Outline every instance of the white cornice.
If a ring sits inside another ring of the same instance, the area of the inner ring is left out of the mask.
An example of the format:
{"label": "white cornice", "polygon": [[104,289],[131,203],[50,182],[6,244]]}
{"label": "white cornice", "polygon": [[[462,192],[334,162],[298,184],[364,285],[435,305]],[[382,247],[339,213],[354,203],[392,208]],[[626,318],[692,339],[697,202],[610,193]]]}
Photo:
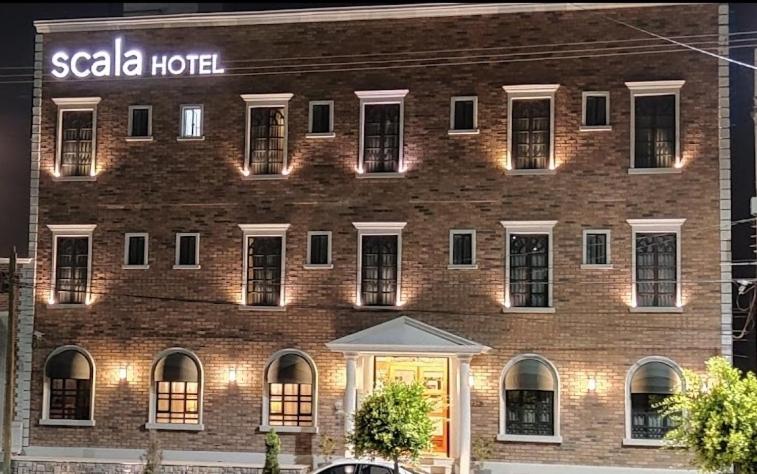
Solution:
{"label": "white cornice", "polygon": [[265,233],[280,234],[286,232],[290,226],[290,224],[239,224],[240,229],[246,234],[258,234]]}
{"label": "white cornice", "polygon": [[666,90],[673,90],[680,89],[685,84],[685,80],[664,80],[662,81],[643,81],[625,82],[625,84],[631,91],[643,91]]}
{"label": "white cornice", "polygon": [[685,218],[677,218],[673,219],[627,219],[628,224],[634,228],[650,230],[651,229],[657,229],[664,230],[670,228],[680,228],[686,220]]}
{"label": "white cornice", "polygon": [[70,98],[52,98],[53,102],[58,105],[71,106],[94,105],[98,105],[101,101],[101,97],[72,97]]}
{"label": "white cornice", "polygon": [[329,8],[294,9],[254,12],[227,12],[204,14],[157,15],[133,17],[101,18],[62,20],[42,20],[33,22],[38,33],[51,33],[84,31],[181,28],[186,27],[211,27],[274,24],[327,22],[398,19],[521,13],[525,12],[570,11],[685,5],[681,3],[484,3],[463,4],[459,3],[431,3],[429,4],[385,5]]}
{"label": "white cornice", "polygon": [[550,94],[554,94],[560,86],[559,84],[526,84],[524,85],[508,85],[502,86],[506,93],[511,94]]}
{"label": "white cornice", "polygon": [[248,103],[287,103],[293,97],[293,93],[265,93],[263,94],[241,94],[241,98]]}
{"label": "white cornice", "polygon": [[359,91],[355,91],[356,96],[361,99],[402,99],[409,93],[409,89],[401,89],[399,90],[381,90]]}
{"label": "white cornice", "polygon": [[91,234],[97,226],[95,225],[70,225],[66,224],[62,225],[56,225],[50,224],[46,226],[55,234],[66,233]]}
{"label": "white cornice", "polygon": [[377,231],[399,231],[405,228],[407,222],[353,222],[353,226],[358,230]]}

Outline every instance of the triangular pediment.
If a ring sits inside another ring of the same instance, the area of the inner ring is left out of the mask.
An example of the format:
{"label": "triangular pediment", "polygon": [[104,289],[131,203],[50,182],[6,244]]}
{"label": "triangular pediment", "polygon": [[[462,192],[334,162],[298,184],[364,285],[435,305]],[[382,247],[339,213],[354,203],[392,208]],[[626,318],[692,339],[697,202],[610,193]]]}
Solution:
{"label": "triangular pediment", "polygon": [[326,345],[332,350],[339,352],[391,352],[424,353],[475,354],[486,352],[491,349],[486,346],[405,316],[402,316],[335,340]]}

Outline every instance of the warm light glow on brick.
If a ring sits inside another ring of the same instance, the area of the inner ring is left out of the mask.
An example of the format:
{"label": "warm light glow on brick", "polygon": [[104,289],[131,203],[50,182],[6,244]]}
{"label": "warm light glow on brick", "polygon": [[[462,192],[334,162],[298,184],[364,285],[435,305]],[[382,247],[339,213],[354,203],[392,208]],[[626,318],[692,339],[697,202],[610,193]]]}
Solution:
{"label": "warm light glow on brick", "polygon": [[235,384],[237,381],[237,369],[234,367],[230,367],[228,370],[228,382],[231,384]]}

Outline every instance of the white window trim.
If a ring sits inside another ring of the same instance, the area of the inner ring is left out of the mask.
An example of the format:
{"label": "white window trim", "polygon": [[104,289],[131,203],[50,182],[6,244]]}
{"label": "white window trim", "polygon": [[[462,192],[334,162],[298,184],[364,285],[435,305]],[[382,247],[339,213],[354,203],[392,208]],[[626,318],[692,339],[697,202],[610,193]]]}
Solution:
{"label": "white window trim", "polygon": [[[148,259],[149,253],[148,249],[149,245],[149,233],[125,233],[124,242],[124,258],[122,268],[125,269],[149,269],[149,261]],[[144,264],[140,265],[130,265],[128,262],[130,239],[132,237],[143,237],[145,241],[144,254]]]}
{"label": "white window trim", "polygon": [[[553,293],[554,264],[554,241],[553,230],[558,221],[556,220],[548,221],[500,221],[505,229],[505,284],[503,312],[508,313],[555,313]],[[545,307],[519,307],[511,306],[510,297],[510,236],[514,234],[544,234],[548,235],[548,292],[549,306]]]}
{"label": "white window trim", "polygon": [[[408,88],[400,90],[385,90],[355,91],[356,96],[360,99],[359,143],[359,155],[357,171],[357,176],[361,178],[396,177],[405,177],[404,146],[404,99],[409,92]],[[399,104],[400,108],[399,117],[399,135],[398,172],[389,172],[369,173],[364,171],[364,149],[365,105]]]}
{"label": "white window trim", "polygon": [[[205,129],[204,124],[205,119],[204,104],[182,104],[180,107],[180,133],[176,140],[180,142],[185,141],[204,141],[205,139],[204,133]],[[200,132],[198,136],[188,136],[184,135],[185,125],[184,119],[185,121],[184,111],[189,108],[200,108]]]}
{"label": "white window trim", "polygon": [[[318,433],[318,373],[316,365],[314,361],[310,355],[300,350],[288,348],[276,352],[269,358],[264,367],[262,379],[263,385],[262,422],[258,429],[262,432],[268,432],[274,430],[280,433]],[[286,426],[270,425],[269,408],[269,401],[270,397],[268,385],[268,371],[271,364],[278,359],[287,354],[295,354],[301,356],[310,366],[313,374],[312,401],[312,415],[313,421],[312,426]]]}
{"label": "white window trim", "polygon": [[[403,306],[401,287],[402,279],[401,267],[402,269],[402,231],[406,226],[407,222],[353,222],[353,226],[357,229],[358,233],[357,258],[357,276],[356,295],[354,309],[376,310],[399,309]],[[362,279],[362,242],[364,236],[378,236],[381,235],[389,235],[397,236],[397,289],[394,306],[363,306],[361,301]]]}
{"label": "white window trim", "polygon": [[[680,91],[685,82],[684,80],[671,80],[669,81],[652,81],[626,82],[625,85],[630,89],[630,166],[628,172],[630,174],[655,174],[680,173],[683,167],[680,134],[681,123],[680,120]],[[674,167],[670,168],[637,168],[635,165],[635,97],[656,96],[659,95],[675,95],[675,142],[676,150]]]}
{"label": "white window trim", "polygon": [[625,425],[624,438],[622,444],[624,446],[660,447],[665,446],[664,440],[657,440],[632,438],[631,399],[631,384],[634,374],[644,365],[651,362],[659,362],[668,365],[677,375],[679,379],[680,389],[684,387],[685,381],[683,376],[683,372],[679,365],[672,360],[668,358],[660,356],[650,356],[642,358],[638,361],[628,370],[626,375],[624,396],[625,412]]}
{"label": "white window trim", "polygon": [[[478,121],[478,100],[477,96],[453,96],[450,100],[450,124],[448,132],[448,135],[475,135],[479,134]],[[473,101],[473,128],[469,129],[456,129],[454,120],[455,116],[455,108],[457,102],[465,102],[468,101]]]}
{"label": "white window trim", "polygon": [[[148,142],[153,141],[152,124],[152,105],[134,105],[128,107],[128,124],[126,142]],[[146,136],[134,136],[132,127],[133,125],[133,110],[148,110],[148,132]]]}
{"label": "white window trim", "polygon": [[[476,229],[451,229],[449,232],[449,252],[448,269],[478,269],[478,266],[476,256]],[[472,257],[471,264],[454,264],[453,252],[454,246],[454,236],[459,234],[467,234],[471,235],[471,249]]]}
{"label": "white window trim", "polygon": [[[284,311],[286,308],[286,233],[291,224],[238,224],[243,233],[242,246],[242,257],[243,261],[242,270],[242,278],[240,304],[240,309],[266,311]],[[263,306],[249,305],[246,300],[247,290],[248,256],[247,257],[248,241],[252,237],[280,237],[282,246],[281,253],[281,284],[279,306]]]}
{"label": "white window trim", "polygon": [[[47,308],[74,308],[86,306],[91,302],[92,262],[93,232],[97,225],[47,225],[52,232],[53,242],[53,249],[52,262],[51,285]],[[84,237],[88,238],[88,261],[87,284],[85,299],[85,304],[58,304],[56,300],[56,276],[57,254],[58,238],[61,237]]]}
{"label": "white window trim", "polygon": [[[332,255],[332,231],[309,231],[307,234],[307,247],[306,262],[304,265],[304,269],[329,269],[333,268]],[[326,264],[311,264],[311,237],[316,235],[325,235],[328,237],[327,262]]]}
{"label": "white window trim", "polygon": [[[611,131],[612,127],[610,117],[610,95],[609,91],[584,91],[582,94],[582,103],[581,124],[578,131]],[[604,97],[606,102],[606,123],[602,125],[587,125],[586,123],[587,101],[588,97]]]}
{"label": "white window trim", "polygon": [[[40,425],[61,426],[94,427],[96,422],[94,417],[95,409],[96,369],[94,359],[90,353],[85,349],[79,346],[73,345],[66,345],[57,348],[50,353],[45,362],[43,370],[43,399],[42,416],[39,422]],[[55,356],[67,350],[74,350],[79,352],[88,359],[92,369],[91,378],[90,411],[89,419],[85,420],[54,419],[50,419],[49,415],[50,403],[50,381],[47,375],[47,367],[50,360]]]}
{"label": "white window trim", "polygon": [[[512,175],[555,174],[556,165],[555,162],[555,96],[560,84],[531,84],[529,85],[517,85],[503,86],[508,98],[507,107],[507,141],[508,145],[505,166],[506,173]],[[533,99],[550,99],[550,151],[547,169],[514,169],[512,158],[512,150],[513,140],[512,127],[513,123],[512,118],[512,106],[514,100],[530,100]]]}
{"label": "white window trim", "polygon": [[[201,269],[200,260],[200,233],[176,233],[175,244],[175,263],[172,269]],[[195,252],[195,264],[191,265],[184,265],[180,264],[180,238],[186,236],[191,236],[195,237],[196,241]]]}
{"label": "white window trim", "polygon": [[[154,358],[149,375],[149,406],[148,421],[145,425],[146,429],[182,431],[204,431],[203,417],[204,400],[204,385],[205,379],[204,372],[204,368],[201,361],[194,352],[180,347],[172,347],[161,352]],[[188,356],[194,360],[198,367],[199,373],[198,400],[198,424],[163,423],[156,422],[156,410],[155,375],[155,369],[160,360],[174,353],[180,353]]]}
{"label": "white window trim", "polygon": [[[54,180],[65,181],[94,181],[96,176],[97,156],[97,106],[101,101],[101,97],[81,97],[77,98],[52,98],[53,102],[58,106],[56,132],[56,152],[53,173]],[[90,168],[89,176],[61,176],[62,150],[62,139],[63,117],[64,112],[71,112],[74,111],[91,111],[93,116],[92,123],[92,157]]]}
{"label": "white window trim", "polygon": [[[499,384],[499,432],[496,438],[497,441],[516,442],[558,444],[562,443],[562,438],[560,432],[560,406],[561,384],[559,374],[554,364],[544,357],[534,353],[528,353],[519,355],[513,358],[506,364],[501,373]],[[554,421],[554,434],[550,436],[526,435],[521,435],[507,434],[506,429],[506,413],[505,380],[508,372],[519,362],[532,359],[544,363],[552,373],[555,384],[554,411],[553,415]]]}
{"label": "white window trim", "polygon": [[[682,251],[682,226],[687,219],[628,219],[627,221],[632,228],[631,245],[632,257],[631,261],[632,271],[632,289],[631,304],[629,308],[629,312],[648,313],[679,313],[683,312],[681,271]],[[672,307],[637,307],[636,282],[636,233],[676,233],[676,277],[677,281],[676,290],[676,305]]]}
{"label": "white window trim", "polygon": [[[320,101],[310,101],[308,111],[308,133],[306,134],[306,138],[335,138],[334,125],[334,100],[322,100]],[[318,105],[329,105],[329,123],[328,132],[313,132],[313,108]]]}
{"label": "white window trim", "polygon": [[[243,179],[256,180],[286,179],[289,174],[288,151],[288,112],[289,102],[294,95],[291,93],[273,93],[269,94],[243,94],[240,96],[246,105],[245,110],[245,156],[242,174]],[[275,107],[283,108],[284,118],[283,158],[282,173],[275,175],[253,175],[250,171],[250,119],[251,109],[256,108],[268,108]]]}
{"label": "white window trim", "polygon": [[[611,231],[608,229],[583,229],[582,250],[582,260],[581,269],[613,269],[613,263],[611,251]],[[588,259],[587,250],[587,238],[588,234],[602,234],[606,236],[606,246],[607,264],[591,264],[587,263]]]}

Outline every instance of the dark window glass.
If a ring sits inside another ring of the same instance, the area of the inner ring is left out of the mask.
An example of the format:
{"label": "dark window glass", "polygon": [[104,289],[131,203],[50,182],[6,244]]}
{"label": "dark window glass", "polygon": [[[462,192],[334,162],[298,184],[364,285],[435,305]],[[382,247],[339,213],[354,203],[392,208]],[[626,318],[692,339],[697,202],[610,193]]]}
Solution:
{"label": "dark window glass", "polygon": [[454,103],[454,130],[471,130],[475,128],[474,109],[474,100],[456,100]]}
{"label": "dark window glass", "polygon": [[657,168],[672,167],[675,161],[676,151],[676,112],[675,95],[660,95],[658,96],[649,96],[635,97],[635,135],[634,140],[635,168]]}
{"label": "dark window glass", "polygon": [[45,370],[49,381],[49,419],[89,420],[91,416],[91,405],[92,367],[89,360],[81,352],[74,350],[66,350],[55,355],[47,362]]}
{"label": "dark window glass", "polygon": [[128,254],[127,265],[146,265],[147,263],[144,258],[146,241],[145,237],[141,236],[130,236],[128,240]]}
{"label": "dark window glass", "polygon": [[279,107],[257,107],[250,109],[250,170],[253,175],[273,175],[282,173],[284,164],[285,120],[284,109]]}
{"label": "dark window glass", "polygon": [[521,307],[549,307],[549,263],[548,246],[549,236],[544,234],[530,235],[518,234],[510,236],[510,296],[512,306]]}
{"label": "dark window glass", "polygon": [[247,304],[255,306],[276,306],[280,305],[281,281],[282,253],[282,237],[252,237],[248,239],[247,300]]}
{"label": "dark window glass", "polygon": [[472,234],[468,233],[458,233],[453,235],[453,259],[452,263],[455,265],[470,265],[473,263],[472,246]]}
{"label": "dark window glass", "polygon": [[362,267],[361,300],[363,305],[370,306],[394,306],[396,302],[398,258],[397,251],[398,236],[363,236],[362,247]]}
{"label": "dark window glass", "polygon": [[197,265],[196,257],[197,251],[197,237],[192,235],[186,235],[184,236],[180,236],[179,241],[179,265]]}
{"label": "dark window glass", "polygon": [[677,286],[677,264],[676,233],[636,233],[636,292],[637,306],[646,307],[667,307],[674,306],[676,302]]}
{"label": "dark window glass", "polygon": [[512,161],[515,169],[547,169],[550,153],[550,99],[539,99],[537,100],[513,100],[512,105]]}
{"label": "dark window glass", "polygon": [[56,293],[56,302],[62,304],[81,304],[85,303],[87,289],[89,240],[87,237],[58,237],[57,244],[56,279],[55,285]]}
{"label": "dark window glass", "polygon": [[363,166],[366,173],[377,172],[399,172],[400,120],[400,104],[381,104],[379,105],[365,105],[364,144]]}
{"label": "dark window glass", "polygon": [[360,474],[393,474],[393,470],[388,469],[386,467],[368,464],[361,464],[360,467]]}
{"label": "dark window glass", "polygon": [[89,176],[93,155],[93,111],[63,111],[62,116],[62,125],[61,138],[62,142],[61,165],[60,171],[62,176]]}
{"label": "dark window glass", "polygon": [[675,427],[674,423],[667,417],[662,414],[660,409],[659,404],[678,390],[680,383],[679,377],[668,364],[654,360],[639,367],[633,375],[630,388],[631,394],[631,437],[639,439],[662,439],[668,431]]}
{"label": "dark window glass", "polygon": [[323,472],[322,474],[355,474],[356,464],[346,464],[344,465],[340,465],[332,467]]}
{"label": "dark window glass", "polygon": [[329,263],[328,249],[329,237],[327,234],[316,234],[310,236],[310,264],[317,265],[325,265]]}
{"label": "dark window glass", "polygon": [[607,98],[604,96],[586,96],[585,125],[590,126],[601,126],[608,125],[607,108]]}
{"label": "dark window glass", "polygon": [[586,236],[586,264],[597,265],[603,265],[608,263],[607,246],[607,235],[598,233],[588,233]]}
{"label": "dark window glass", "polygon": [[506,390],[506,404],[507,410],[506,434],[549,436],[554,435],[554,391],[528,390]]}
{"label": "dark window glass", "polygon": [[149,136],[149,109],[145,108],[135,108],[131,110],[132,114],[131,123],[132,128],[130,132],[130,136],[135,137],[145,137]]}
{"label": "dark window glass", "polygon": [[312,107],[312,133],[326,133],[331,132],[331,126],[330,122],[331,116],[331,106],[328,104],[314,104]]}

